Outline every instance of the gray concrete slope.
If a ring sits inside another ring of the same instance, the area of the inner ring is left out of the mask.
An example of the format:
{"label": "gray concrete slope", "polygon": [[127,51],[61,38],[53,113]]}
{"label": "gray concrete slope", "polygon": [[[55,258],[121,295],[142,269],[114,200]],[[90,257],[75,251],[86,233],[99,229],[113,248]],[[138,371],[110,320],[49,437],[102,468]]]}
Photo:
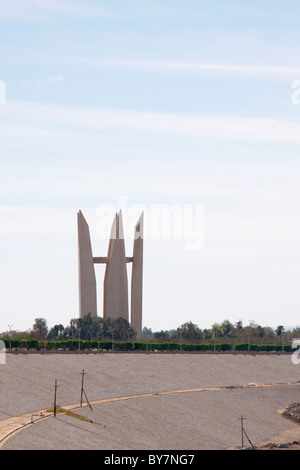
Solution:
{"label": "gray concrete slope", "polygon": [[[240,444],[240,430],[238,418],[242,415],[246,417],[245,425],[250,438],[255,442],[285,430],[292,429],[295,425],[279,416],[278,410],[298,399],[300,385],[259,388],[228,389],[183,393],[128,400],[94,406],[92,411],[84,407],[79,412],[91,417],[93,424],[63,415],[47,419],[26,428],[8,440],[2,448],[6,449],[18,448],[25,449],[167,449],[220,449]],[[85,369],[85,389],[90,401],[103,398],[207,387],[227,387],[255,383],[264,384],[298,382],[300,367],[292,363],[290,355],[206,354],[73,354],[58,353],[54,354],[7,354],[6,365],[1,365],[1,379],[0,416],[3,421],[9,417],[46,408],[53,405],[54,381],[58,380],[57,401],[62,406],[80,401],[81,373]]]}

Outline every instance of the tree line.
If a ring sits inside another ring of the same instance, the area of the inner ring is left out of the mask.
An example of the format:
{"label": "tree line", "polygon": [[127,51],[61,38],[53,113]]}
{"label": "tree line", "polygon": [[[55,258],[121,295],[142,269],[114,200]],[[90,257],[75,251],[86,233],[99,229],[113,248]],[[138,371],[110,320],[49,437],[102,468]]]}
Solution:
{"label": "tree line", "polygon": [[[179,328],[152,332],[152,328],[143,327],[143,340],[150,342],[152,341],[157,343],[170,342],[179,343],[183,342],[196,343],[211,343],[215,342],[219,343],[224,342],[232,344],[240,343],[271,344],[282,343],[289,344],[292,338],[300,338],[300,328],[296,328],[286,331],[283,325],[279,325],[274,329],[270,327],[264,327],[252,321],[245,327],[240,320],[234,324],[225,319],[222,323],[214,323],[209,329],[202,329],[196,324],[190,321],[182,324]],[[88,315],[82,318],[71,319],[69,325],[65,327],[61,324],[57,324],[48,329],[47,320],[41,317],[36,318],[32,327],[26,331],[14,331],[2,333],[2,337],[9,337],[13,339],[35,339],[41,341],[62,341],[79,339],[91,341],[96,340],[136,341],[136,333],[127,320],[121,317],[115,319],[98,317],[92,317]]]}
{"label": "tree line", "polygon": [[283,325],[279,325],[275,328],[260,325],[251,320],[248,326],[243,325],[242,321],[239,321],[234,324],[228,320],[225,320],[221,323],[214,323],[210,328],[202,329],[190,321],[183,324],[178,329],[166,331],[162,330],[154,333],[148,328],[144,328],[144,333],[147,338],[152,338],[168,341],[180,341],[201,342],[205,343],[210,342],[221,342],[225,341],[232,344],[250,341],[257,344],[274,344],[284,341],[288,344],[292,338],[300,337],[300,328],[295,328],[287,331]]}

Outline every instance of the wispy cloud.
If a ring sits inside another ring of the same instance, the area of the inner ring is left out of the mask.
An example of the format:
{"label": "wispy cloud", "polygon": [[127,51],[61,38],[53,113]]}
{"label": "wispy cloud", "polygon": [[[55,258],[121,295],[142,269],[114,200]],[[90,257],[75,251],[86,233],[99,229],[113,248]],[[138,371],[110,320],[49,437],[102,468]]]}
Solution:
{"label": "wispy cloud", "polygon": [[49,14],[63,14],[79,16],[92,16],[94,15],[107,17],[111,15],[110,11],[98,5],[98,6],[89,2],[83,2],[79,0],[16,0],[12,2],[9,0],[1,0],[0,11],[0,21],[24,21],[49,20]]}
{"label": "wispy cloud", "polygon": [[162,2],[154,2],[151,0],[128,0],[125,2],[122,0],[114,0],[114,2],[99,2],[92,0],[15,0],[12,2],[9,0],[1,0],[0,13],[0,20],[22,20],[47,19],[47,14],[52,13],[63,13],[80,16],[89,17],[99,17],[124,19],[141,18],[172,18],[195,17],[201,18],[205,16],[201,8],[195,9],[194,5],[191,6],[174,4],[167,5]]}
{"label": "wispy cloud", "polygon": [[[243,141],[287,142],[294,143],[300,141],[300,121],[274,119],[261,117],[246,117],[234,115],[216,115],[161,113],[157,112],[139,111],[127,109],[110,109],[75,107],[36,104],[23,102],[8,104],[0,115],[0,134],[5,138],[8,127],[9,134],[13,136],[13,129],[15,125],[15,137],[19,136],[20,131],[26,127],[28,134],[34,136],[38,133],[56,130],[60,135],[71,129],[71,133],[77,132],[86,133],[97,131],[113,131],[158,134],[162,135],[191,136],[202,138],[215,138],[227,140]],[[27,116],[32,116],[29,122]]]}
{"label": "wispy cloud", "polygon": [[51,76],[47,77],[46,82],[58,82],[63,80],[63,76],[61,75],[54,75],[56,76]]}
{"label": "wispy cloud", "polygon": [[26,57],[26,60],[37,62],[45,62],[77,66],[84,66],[110,68],[133,69],[140,69],[156,71],[173,72],[184,72],[205,73],[214,74],[218,73],[240,75],[246,75],[254,77],[258,77],[289,78],[294,79],[300,75],[300,67],[296,67],[283,65],[277,65],[243,64],[235,63],[231,64],[227,63],[213,63],[196,61],[174,60],[165,59],[155,60],[107,58],[91,57],[82,57],[78,56],[74,57],[52,57]]}
{"label": "wispy cloud", "polygon": [[[220,206],[224,211],[222,216],[221,210],[217,217],[228,218],[241,218],[241,226],[246,217],[263,220],[266,218],[299,220],[297,209],[300,198],[299,180],[300,176],[299,166],[283,162],[276,164],[267,160],[242,162],[218,159],[214,161],[190,160],[179,159],[154,162],[151,158],[140,161],[138,157],[129,156],[125,158],[114,159],[96,158],[83,159],[80,151],[78,156],[73,151],[72,160],[62,158],[61,146],[57,145],[52,153],[58,156],[57,160],[45,162],[43,158],[30,161],[20,159],[18,164],[9,162],[0,164],[1,183],[0,194],[2,201],[21,201],[20,204],[25,204],[31,201],[61,205],[61,201],[90,201],[102,201],[106,198],[115,200],[122,192],[129,202],[133,200],[150,202],[165,201],[203,204],[213,210]],[[153,180],[155,180],[155,194],[153,190]],[[38,155],[43,155],[41,148]],[[116,200],[116,210],[119,205]],[[171,175],[167,179],[165,175]],[[3,224],[3,230],[7,230]]]}

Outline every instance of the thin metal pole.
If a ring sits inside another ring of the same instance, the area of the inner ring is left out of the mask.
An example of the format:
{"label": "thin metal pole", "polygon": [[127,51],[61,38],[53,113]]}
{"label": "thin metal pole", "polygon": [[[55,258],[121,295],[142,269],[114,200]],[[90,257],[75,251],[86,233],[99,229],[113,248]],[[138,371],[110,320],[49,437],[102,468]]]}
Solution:
{"label": "thin metal pole", "polygon": [[92,411],[93,411],[92,407],[87,397],[85,390],[84,389],[84,394],[86,398],[86,400],[88,404],[88,405]]}
{"label": "thin metal pole", "polygon": [[81,373],[82,377],[82,381],[81,394],[80,407],[82,407],[83,399],[83,394],[85,395],[87,403],[88,403],[88,405],[92,411],[93,411],[92,407],[87,397],[86,393],[84,389],[84,375],[86,375],[86,374],[83,369]]}
{"label": "thin metal pole", "polygon": [[253,449],[254,449],[254,447],[247,434],[244,428],[243,423],[243,422],[246,418],[245,419],[242,415],[241,418],[238,419],[241,421],[241,427],[242,443],[242,449],[244,446],[244,433],[246,437],[250,444]]}
{"label": "thin metal pole", "polygon": [[247,434],[244,428],[243,431],[250,444],[253,449],[254,449],[254,447]]}
{"label": "thin metal pole", "polygon": [[57,384],[57,380],[55,380],[55,384],[54,389],[55,387],[54,398],[54,417],[56,417],[56,402],[57,390],[58,386]]}
{"label": "thin metal pole", "polygon": [[8,325],[9,329],[9,348],[11,351],[11,328],[14,326],[12,325]]}
{"label": "thin metal pole", "polygon": [[241,432],[242,444],[242,448],[244,447],[244,443],[243,438],[244,435],[243,422],[245,418],[242,416],[240,416],[242,417],[238,419],[241,421]]}
{"label": "thin metal pole", "polygon": [[82,377],[82,381],[81,392],[80,407],[82,407],[83,398],[84,388],[84,377],[85,373],[83,369],[81,373]]}

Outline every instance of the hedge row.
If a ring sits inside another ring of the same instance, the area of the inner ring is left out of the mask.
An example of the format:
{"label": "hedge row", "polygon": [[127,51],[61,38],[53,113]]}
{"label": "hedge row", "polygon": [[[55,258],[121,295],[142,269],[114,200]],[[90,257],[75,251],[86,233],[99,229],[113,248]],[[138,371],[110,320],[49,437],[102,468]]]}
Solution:
{"label": "hedge row", "polygon": [[248,351],[248,349],[255,352],[266,351],[268,352],[273,351],[279,352],[283,350],[286,352],[290,352],[293,350],[292,349],[291,345],[274,345],[268,344],[264,345],[250,344],[248,348],[248,343],[241,343],[239,344],[235,344],[234,346],[234,350],[239,351]]}
{"label": "hedge row", "polygon": [[248,350],[256,352],[267,351],[273,351],[280,352],[283,348],[285,352],[290,352],[292,349],[290,345],[262,345],[243,343],[232,345],[228,343],[221,343],[213,344],[209,343],[203,344],[192,344],[168,342],[162,343],[128,342],[116,341],[92,341],[81,340],[49,341],[39,341],[35,339],[21,340],[11,339],[2,339],[5,343],[7,349],[11,346],[12,349],[61,350],[68,350],[72,351],[77,350],[103,350],[128,351],[215,351],[248,351]]}

